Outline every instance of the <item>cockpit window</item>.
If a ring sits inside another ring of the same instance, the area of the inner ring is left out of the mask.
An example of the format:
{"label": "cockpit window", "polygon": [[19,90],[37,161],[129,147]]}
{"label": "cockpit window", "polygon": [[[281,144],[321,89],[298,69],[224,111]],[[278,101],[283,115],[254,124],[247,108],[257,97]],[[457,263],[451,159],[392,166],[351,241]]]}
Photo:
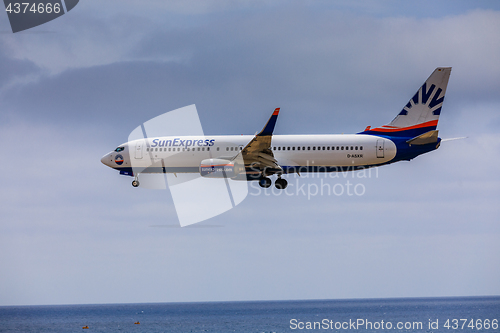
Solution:
{"label": "cockpit window", "polygon": [[124,150],[126,148],[124,147],[119,147],[115,149],[116,152],[120,152]]}

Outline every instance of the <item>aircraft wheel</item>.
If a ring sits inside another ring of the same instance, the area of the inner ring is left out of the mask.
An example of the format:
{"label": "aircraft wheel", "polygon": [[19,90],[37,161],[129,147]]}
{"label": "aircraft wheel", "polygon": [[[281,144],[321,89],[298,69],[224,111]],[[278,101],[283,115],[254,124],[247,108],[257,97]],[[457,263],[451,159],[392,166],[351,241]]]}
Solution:
{"label": "aircraft wheel", "polygon": [[259,181],[259,185],[263,188],[268,188],[270,187],[272,183],[271,179],[266,177],[267,178],[261,178]]}
{"label": "aircraft wheel", "polygon": [[134,187],[138,187],[139,185],[139,181],[138,180],[134,180],[133,182],[132,180],[132,186]]}
{"label": "aircraft wheel", "polygon": [[275,187],[278,189],[286,189],[286,188],[288,184],[288,183],[285,179],[279,178],[275,181]]}

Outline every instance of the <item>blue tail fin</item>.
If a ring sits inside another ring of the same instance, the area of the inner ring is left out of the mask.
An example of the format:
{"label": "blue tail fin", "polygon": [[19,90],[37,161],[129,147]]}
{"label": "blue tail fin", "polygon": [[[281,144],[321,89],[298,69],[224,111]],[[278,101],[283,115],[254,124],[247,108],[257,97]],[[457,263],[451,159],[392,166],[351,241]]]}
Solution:
{"label": "blue tail fin", "polygon": [[437,68],[404,107],[400,113],[388,124],[377,128],[372,129],[368,128],[359,134],[369,134],[393,136],[404,137],[415,137],[432,130],[436,129],[441,111],[451,71],[451,67],[445,67],[441,68]]}

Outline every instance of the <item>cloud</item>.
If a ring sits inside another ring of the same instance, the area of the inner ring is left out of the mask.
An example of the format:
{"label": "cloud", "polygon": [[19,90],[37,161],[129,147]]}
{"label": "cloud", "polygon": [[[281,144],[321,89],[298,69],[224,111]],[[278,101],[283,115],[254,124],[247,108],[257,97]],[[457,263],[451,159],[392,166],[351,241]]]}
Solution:
{"label": "cloud", "polygon": [[14,84],[14,85],[24,83],[31,78],[36,77],[40,74],[40,68],[30,61],[26,60],[21,60],[13,59],[7,56],[5,52],[0,52],[0,73],[2,74],[0,77],[0,89],[3,87]]}
{"label": "cloud", "polygon": [[[463,15],[428,19],[357,16],[353,14],[327,10],[321,13],[299,7],[272,8],[262,12],[242,12],[192,27],[162,27],[141,18],[135,18],[141,28],[134,32],[126,20],[78,22],[79,33],[51,36],[47,49],[45,41],[29,38],[5,49],[16,58],[24,57],[44,70],[35,81],[5,90],[3,102],[16,114],[43,115],[43,119],[92,122],[129,120],[132,126],[165,111],[193,103],[197,104],[204,124],[212,131],[219,131],[209,115],[222,116],[247,115],[257,112],[256,121],[247,127],[235,128],[236,133],[253,133],[260,124],[260,114],[280,105],[284,113],[280,122],[300,133],[356,132],[368,125],[379,125],[389,121],[408,100],[434,68],[440,66],[454,66],[448,97],[462,103],[497,102],[500,69],[495,60],[500,57],[500,48],[494,43],[500,14],[492,11],[475,11]],[[333,119],[331,125],[321,119]]]}

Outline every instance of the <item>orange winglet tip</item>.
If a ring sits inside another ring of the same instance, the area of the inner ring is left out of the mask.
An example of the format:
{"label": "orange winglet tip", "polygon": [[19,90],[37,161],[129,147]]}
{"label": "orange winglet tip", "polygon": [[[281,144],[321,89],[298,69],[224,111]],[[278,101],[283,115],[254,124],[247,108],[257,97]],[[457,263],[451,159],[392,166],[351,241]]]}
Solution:
{"label": "orange winglet tip", "polygon": [[279,113],[280,108],[276,108],[273,113],[273,115],[278,115]]}
{"label": "orange winglet tip", "polygon": [[370,130],[371,126],[367,126],[365,130],[366,131]]}

